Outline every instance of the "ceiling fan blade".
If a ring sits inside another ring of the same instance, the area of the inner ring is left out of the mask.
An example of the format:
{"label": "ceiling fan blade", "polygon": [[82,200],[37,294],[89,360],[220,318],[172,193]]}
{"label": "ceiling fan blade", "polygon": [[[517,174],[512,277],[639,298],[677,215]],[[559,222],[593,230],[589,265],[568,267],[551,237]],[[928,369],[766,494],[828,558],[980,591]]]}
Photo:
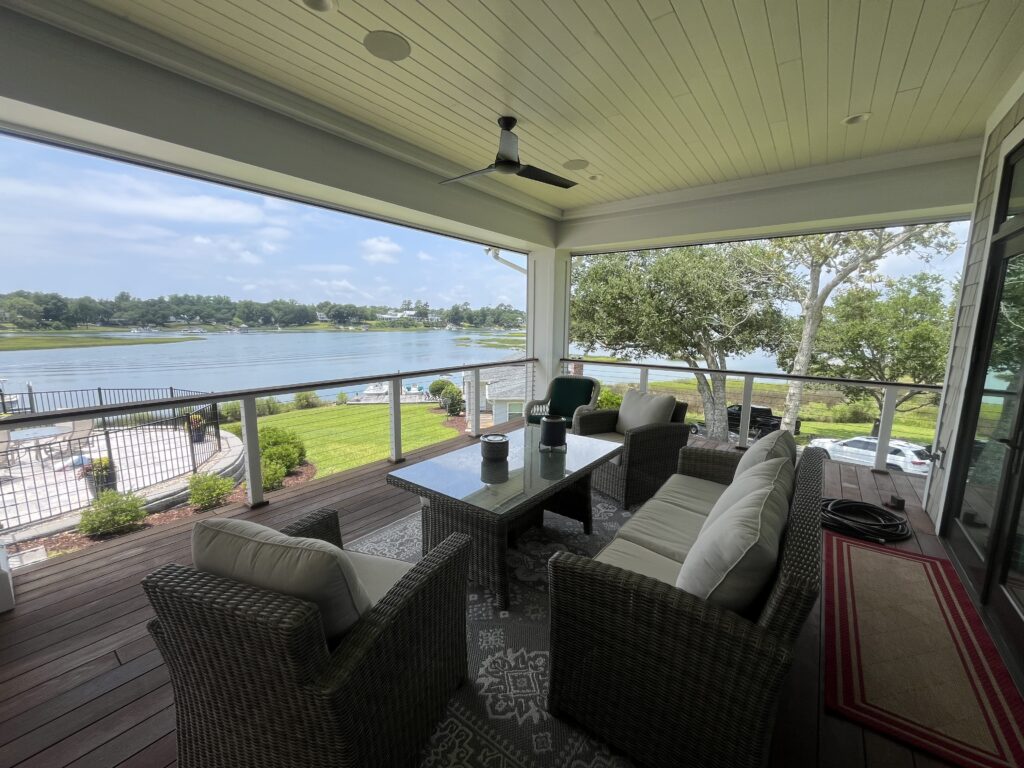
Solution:
{"label": "ceiling fan blade", "polygon": [[576,182],[564,178],[557,175],[529,165],[522,165],[516,175],[566,189],[576,186]]}
{"label": "ceiling fan blade", "polygon": [[503,129],[500,134],[499,143],[499,147],[497,155],[497,159],[519,162],[518,137],[509,130]]}
{"label": "ceiling fan blade", "polygon": [[495,166],[492,165],[485,168],[467,173],[459,176],[443,180],[439,184],[446,184],[466,179],[467,178],[479,175],[490,173],[495,170]]}

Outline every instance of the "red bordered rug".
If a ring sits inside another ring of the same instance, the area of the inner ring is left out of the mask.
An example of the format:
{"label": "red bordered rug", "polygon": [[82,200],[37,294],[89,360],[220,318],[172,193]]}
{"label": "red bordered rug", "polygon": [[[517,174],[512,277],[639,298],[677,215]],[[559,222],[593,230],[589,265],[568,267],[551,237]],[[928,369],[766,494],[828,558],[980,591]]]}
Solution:
{"label": "red bordered rug", "polygon": [[952,565],[946,560],[873,545],[825,531],[825,591],[826,705],[851,719],[961,766],[993,768],[1024,766],[1024,704]]}

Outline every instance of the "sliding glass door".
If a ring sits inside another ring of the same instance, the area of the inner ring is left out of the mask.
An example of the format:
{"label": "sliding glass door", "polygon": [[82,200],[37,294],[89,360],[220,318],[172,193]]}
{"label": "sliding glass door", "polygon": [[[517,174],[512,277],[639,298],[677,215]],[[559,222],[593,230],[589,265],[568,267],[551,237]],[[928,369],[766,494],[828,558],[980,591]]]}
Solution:
{"label": "sliding glass door", "polygon": [[969,376],[948,497],[949,514],[944,534],[983,610],[1015,656],[1018,668],[1024,668],[1024,517],[1021,513],[1024,502],[1024,427],[1024,215],[1024,153],[1017,152],[1008,161],[979,313],[977,334]]}

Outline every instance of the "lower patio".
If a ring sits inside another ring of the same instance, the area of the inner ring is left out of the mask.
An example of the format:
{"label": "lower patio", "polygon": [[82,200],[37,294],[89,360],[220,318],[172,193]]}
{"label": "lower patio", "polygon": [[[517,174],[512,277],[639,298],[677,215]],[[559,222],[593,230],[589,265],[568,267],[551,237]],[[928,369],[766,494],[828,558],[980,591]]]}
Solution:
{"label": "lower patio", "polygon": [[[199,515],[19,570],[16,575],[17,609],[0,618],[0,766],[169,766],[175,763],[174,707],[168,675],[144,625],[153,614],[139,584],[143,576],[164,563],[190,561],[190,531],[195,520],[210,516],[237,516],[280,528],[309,511],[328,505],[339,510],[344,541],[349,542],[418,511],[416,496],[386,484],[384,478],[394,465],[379,462],[269,495],[270,505],[254,510],[238,505]],[[816,607],[797,644],[796,659],[781,700],[773,748],[773,765],[881,766],[926,768],[944,763],[827,712],[824,708],[822,614]],[[945,557],[944,550],[920,504],[924,480],[905,475],[873,473],[869,468],[828,461],[825,468],[823,495],[878,503],[892,492],[904,497],[915,536],[898,546],[912,552]],[[472,438],[460,437],[409,454],[409,463],[469,444]],[[696,437],[691,444],[713,445]]]}

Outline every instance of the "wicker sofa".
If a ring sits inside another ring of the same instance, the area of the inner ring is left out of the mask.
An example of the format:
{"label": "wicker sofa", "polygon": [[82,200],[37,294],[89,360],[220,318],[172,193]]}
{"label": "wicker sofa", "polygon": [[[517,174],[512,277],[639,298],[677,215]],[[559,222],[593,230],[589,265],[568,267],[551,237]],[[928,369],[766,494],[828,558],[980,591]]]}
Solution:
{"label": "wicker sofa", "polygon": [[592,488],[613,498],[629,509],[648,500],[676,470],[678,451],[687,444],[690,432],[685,422],[687,402],[676,402],[668,422],[646,424],[618,432],[619,409],[603,409],[579,412],[573,426],[574,433],[620,443],[623,447],[622,453],[592,473]]}
{"label": "wicker sofa", "polygon": [[[732,768],[762,765],[766,759],[780,687],[793,658],[793,644],[819,593],[821,563],[820,502],[824,451],[805,448],[792,477],[792,496],[787,513],[783,499],[784,528],[773,568],[754,602],[739,613],[677,587],[683,568],[670,554],[686,561],[687,552],[680,553],[680,538],[699,539],[700,533],[665,530],[665,535],[647,542],[654,550],[637,545],[624,530],[595,560],[560,551],[549,562],[551,618],[551,672],[548,708],[554,715],[570,719],[646,767],[691,766]],[[678,453],[678,472],[632,519],[657,518],[672,525],[674,507],[680,519],[712,504],[734,480],[740,453],[685,447]],[[608,557],[609,548],[618,548],[618,556]]]}
{"label": "wicker sofa", "polygon": [[[179,767],[230,768],[278,766],[378,768],[418,765],[422,748],[444,713],[448,699],[466,677],[466,588],[470,538],[455,533],[411,568],[401,563],[404,575],[330,648],[319,608],[314,603],[180,565],[165,565],[146,577],[142,585],[157,614],[148,627],[169,669],[175,697]],[[286,527],[282,533],[325,541],[338,547],[342,544],[337,512],[324,508]]]}

